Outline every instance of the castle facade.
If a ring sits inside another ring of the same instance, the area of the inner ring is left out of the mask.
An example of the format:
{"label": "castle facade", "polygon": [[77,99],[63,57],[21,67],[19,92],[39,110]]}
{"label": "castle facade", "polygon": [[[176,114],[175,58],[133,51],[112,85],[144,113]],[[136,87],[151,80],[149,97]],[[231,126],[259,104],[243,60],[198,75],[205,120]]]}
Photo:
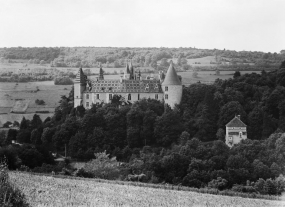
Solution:
{"label": "castle facade", "polygon": [[81,67],[76,76],[74,87],[74,107],[82,105],[85,109],[91,108],[92,104],[101,103],[110,103],[114,95],[120,95],[125,102],[134,103],[134,102],[144,98],[148,99],[149,98],[158,100],[163,102],[169,105],[172,109],[177,104],[181,103],[182,93],[182,85],[181,80],[178,76],[173,65],[172,60],[166,74],[166,76],[162,71],[159,75],[159,80],[152,77],[148,77],[145,79],[142,78],[140,72],[136,73],[132,63],[126,65],[123,75],[118,79],[105,79],[104,77],[103,70],[101,66],[100,67],[99,77],[95,80],[89,80],[83,72]]}

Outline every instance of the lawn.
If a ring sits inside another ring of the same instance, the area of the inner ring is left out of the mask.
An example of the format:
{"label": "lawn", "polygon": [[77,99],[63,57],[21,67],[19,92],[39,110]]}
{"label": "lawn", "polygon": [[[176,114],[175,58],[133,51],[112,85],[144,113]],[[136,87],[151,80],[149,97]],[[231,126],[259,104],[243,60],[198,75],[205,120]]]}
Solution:
{"label": "lawn", "polygon": [[285,205],[285,201],[276,201],[235,197],[212,195],[186,191],[180,191],[125,185],[116,184],[115,182],[108,183],[100,182],[90,179],[71,179],[55,178],[51,176],[42,176],[16,172],[9,172],[10,179],[18,188],[20,188],[27,198],[28,203],[35,207],[46,206],[51,206],[55,207],[59,206],[63,207],[70,206],[88,206],[92,207],[115,206],[133,206],[137,207],[146,206],[159,206],[163,207],[186,206],[213,206],[217,207],[226,206],[252,207],[283,206]]}

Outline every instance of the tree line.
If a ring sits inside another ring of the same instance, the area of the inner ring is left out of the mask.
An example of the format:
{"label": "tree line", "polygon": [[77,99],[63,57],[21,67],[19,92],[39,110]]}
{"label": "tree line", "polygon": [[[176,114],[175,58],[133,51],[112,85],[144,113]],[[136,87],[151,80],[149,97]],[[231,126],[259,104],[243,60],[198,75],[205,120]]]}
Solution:
{"label": "tree line", "polygon": [[[181,104],[172,109],[157,100],[143,99],[131,105],[122,106],[119,97],[114,96],[112,103],[101,105],[92,105],[91,109],[85,110],[81,105],[73,109],[73,89],[68,96],[62,96],[59,105],[55,111],[54,116],[43,121],[35,114],[32,120],[23,119],[20,124],[20,131],[9,130],[6,138],[2,136],[0,156],[5,154],[9,160],[9,167],[16,169],[22,164],[32,168],[38,167],[45,163],[52,165],[53,160],[50,152],[64,153],[66,148],[69,157],[81,160],[95,159],[95,153],[106,152],[119,161],[125,163],[129,172],[146,173],[149,182],[164,182],[194,187],[215,186],[220,189],[231,188],[237,191],[255,192],[273,194],[281,193],[284,188],[279,175],[284,174],[285,150],[285,60],[277,71],[267,72],[263,71],[260,75],[256,73],[241,75],[237,71],[232,79],[224,80],[217,79],[214,84],[208,85],[197,83],[183,88],[183,96]],[[225,125],[236,115],[240,115],[242,120],[247,126],[248,138],[230,149],[225,143]],[[23,146],[8,146],[14,139]]]}

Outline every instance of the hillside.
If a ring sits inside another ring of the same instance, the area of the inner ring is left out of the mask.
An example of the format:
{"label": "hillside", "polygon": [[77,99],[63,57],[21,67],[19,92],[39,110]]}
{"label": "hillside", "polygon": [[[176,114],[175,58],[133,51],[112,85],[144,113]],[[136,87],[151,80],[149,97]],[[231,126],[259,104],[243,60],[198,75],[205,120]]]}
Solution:
{"label": "hillside", "polygon": [[50,176],[41,176],[15,172],[11,172],[10,177],[11,181],[17,185],[22,191],[26,195],[28,203],[32,206],[59,206],[63,207],[68,206],[135,206],[161,206],[165,207],[182,206],[213,206],[217,207],[222,206],[228,206],[251,207],[256,206],[263,207],[267,206],[276,207],[285,205],[284,201],[261,200],[236,197],[221,196],[191,192],[160,189],[115,184],[115,182],[111,183],[105,183],[88,180],[54,178]]}
{"label": "hillside", "polygon": [[211,49],[183,48],[126,48],[104,47],[75,47],[35,48],[29,48],[16,47],[12,48],[0,48],[0,62],[5,63],[29,63],[42,64],[47,63],[55,67],[79,67],[80,65],[84,67],[93,67],[98,65],[98,63],[104,64],[104,67],[113,67],[117,68],[125,66],[125,61],[132,59],[134,65],[142,67],[152,67],[157,68],[157,63],[163,59],[172,59],[180,66],[187,65],[198,67],[209,67],[207,68],[217,67],[217,63],[225,68],[241,66],[249,66],[252,68],[271,68],[279,65],[285,58],[285,54],[280,52],[279,54],[275,53],[268,53],[253,51],[242,51]]}

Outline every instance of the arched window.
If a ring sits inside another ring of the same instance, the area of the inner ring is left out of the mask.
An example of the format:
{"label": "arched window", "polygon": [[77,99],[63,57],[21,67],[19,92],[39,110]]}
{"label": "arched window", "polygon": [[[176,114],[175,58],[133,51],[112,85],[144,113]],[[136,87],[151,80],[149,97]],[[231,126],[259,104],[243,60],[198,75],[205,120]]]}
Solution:
{"label": "arched window", "polygon": [[128,94],[128,100],[131,100],[131,94]]}

